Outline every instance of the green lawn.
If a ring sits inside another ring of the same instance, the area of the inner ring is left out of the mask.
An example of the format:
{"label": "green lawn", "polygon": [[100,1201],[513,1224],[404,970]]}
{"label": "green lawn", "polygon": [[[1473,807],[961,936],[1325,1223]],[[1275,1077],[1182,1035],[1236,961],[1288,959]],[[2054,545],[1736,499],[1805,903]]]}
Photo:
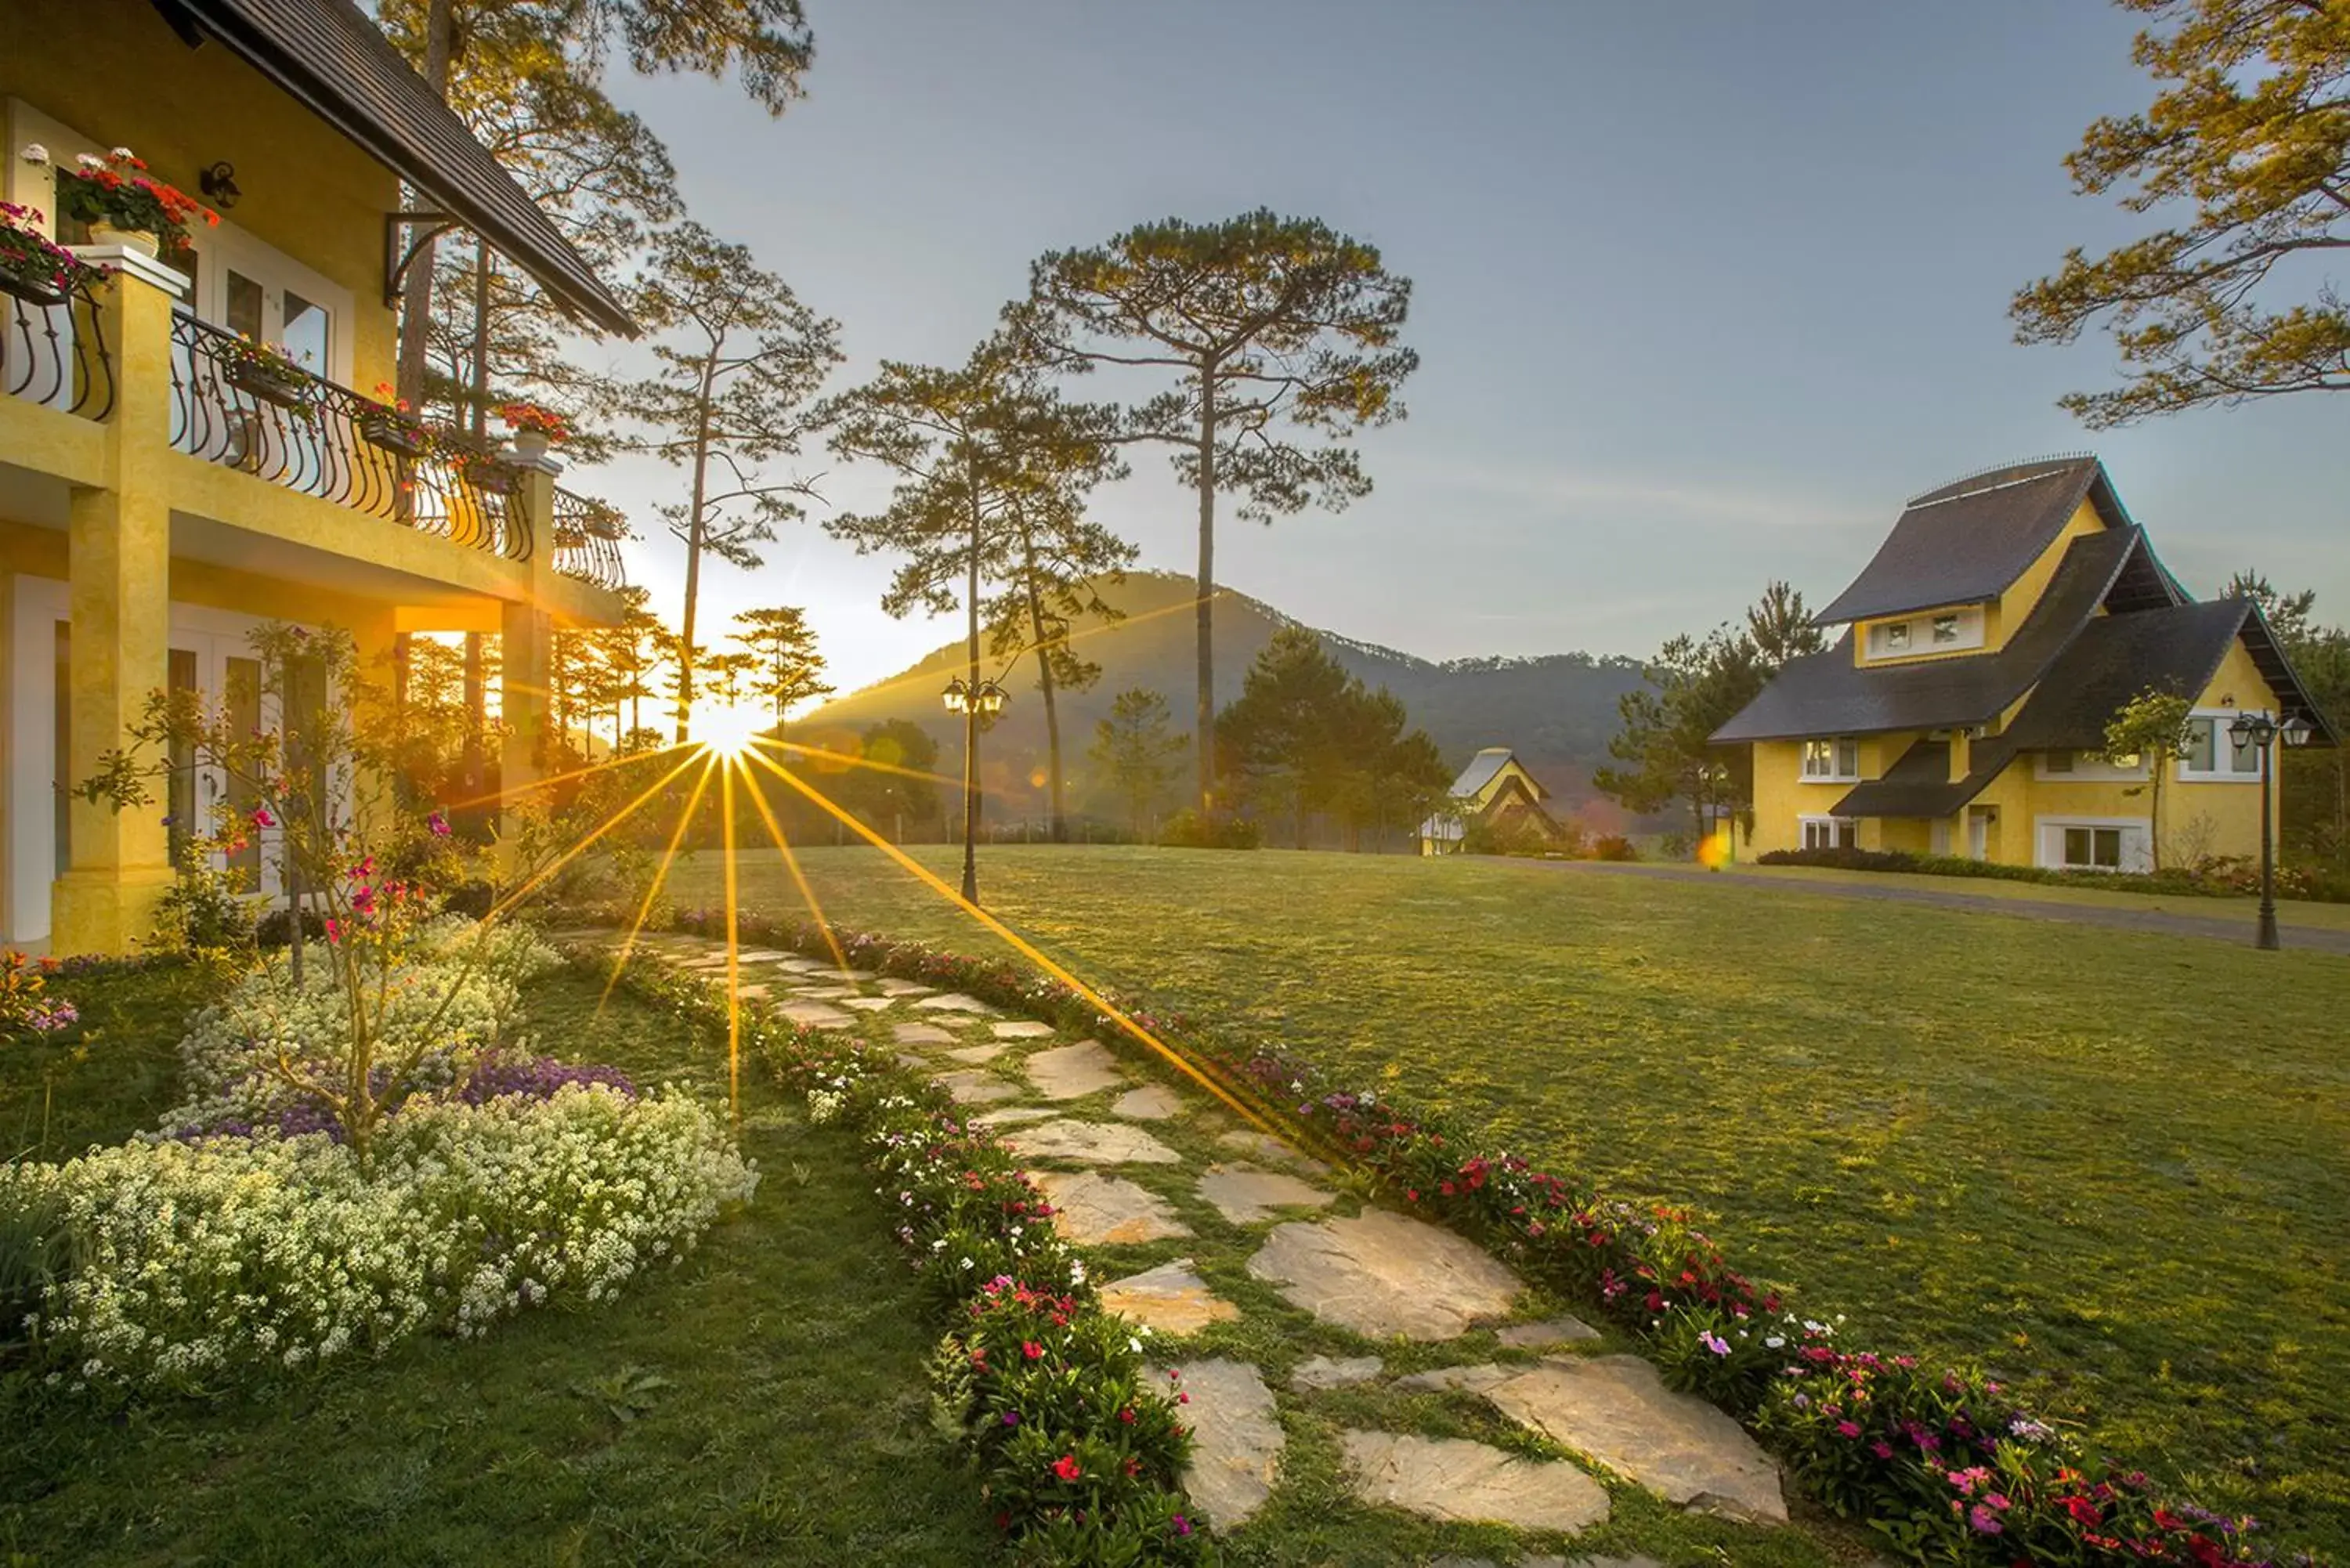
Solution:
{"label": "green lawn", "polygon": [[[1986,1362],[2108,1453],[2137,1462],[2208,1506],[2260,1512],[2297,1542],[2350,1553],[2350,1434],[2336,1412],[2350,1378],[2350,960],[1709,881],[1622,876],[1491,860],[1004,846],[983,854],[982,885],[993,910],[1089,978],[1243,1028],[1475,1117],[1508,1146],[1626,1193],[1694,1200],[1752,1270],[1798,1287],[1809,1312],[1848,1314],[1856,1343]],[[873,852],[816,849],[804,857],[819,896],[843,923],[988,950],[983,933]],[[744,902],[798,908],[772,849],[743,863]],[[674,877],[681,902],[714,900],[719,872],[708,856]]]}
{"label": "green lawn", "polygon": [[[983,1500],[929,1430],[922,1366],[931,1342],[848,1140],[803,1124],[761,1075],[745,1074],[746,1147],[765,1175],[749,1211],[718,1225],[681,1270],[637,1281],[615,1306],[523,1314],[476,1343],[415,1341],[377,1364],[351,1365],[217,1406],[160,1402],[106,1411],[0,1383],[0,1559],[18,1568],[88,1564],[858,1563],[968,1564],[993,1554]],[[160,1027],[190,983],[184,977],[61,984],[57,991],[115,1024],[60,1082],[54,1100],[78,1141],[119,1138],[172,1100]],[[595,987],[561,976],[533,988],[543,1047],[570,1058],[617,1063],[648,1082],[682,1075],[723,1086],[723,1047],[680,1040],[675,1022],[617,996],[599,1018]],[[49,1053],[0,1055],[0,1135],[12,1135],[37,1099]]]}

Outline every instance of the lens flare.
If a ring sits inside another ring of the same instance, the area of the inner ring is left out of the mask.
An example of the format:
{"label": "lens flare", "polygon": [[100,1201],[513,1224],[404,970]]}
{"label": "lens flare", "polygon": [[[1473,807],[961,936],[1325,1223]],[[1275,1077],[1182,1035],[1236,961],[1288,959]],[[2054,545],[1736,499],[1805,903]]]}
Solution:
{"label": "lens flare", "polygon": [[696,706],[690,731],[695,744],[723,758],[738,758],[749,751],[759,740],[763,731],[772,727],[771,716],[756,709],[729,705]]}

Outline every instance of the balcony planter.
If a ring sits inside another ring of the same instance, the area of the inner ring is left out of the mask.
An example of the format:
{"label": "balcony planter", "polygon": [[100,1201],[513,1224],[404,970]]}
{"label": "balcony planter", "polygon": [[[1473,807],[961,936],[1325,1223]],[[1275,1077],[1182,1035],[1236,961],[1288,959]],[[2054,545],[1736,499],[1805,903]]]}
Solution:
{"label": "balcony planter", "polygon": [[363,416],[358,422],[361,437],[370,445],[402,457],[414,459],[424,451],[426,434],[421,428],[409,421],[391,415],[376,414]]}
{"label": "balcony planter", "polygon": [[616,542],[627,537],[627,527],[625,515],[616,508],[606,505],[591,509],[581,521],[580,527],[585,535],[599,539]]}
{"label": "balcony planter", "polygon": [[510,433],[509,444],[515,459],[527,462],[536,462],[546,456],[551,444],[549,436],[544,430],[516,429]]}
{"label": "balcony planter", "polygon": [[5,271],[0,271],[0,292],[36,306],[47,307],[64,304],[69,296],[48,278],[21,276]]}
{"label": "balcony planter", "polygon": [[257,399],[290,411],[303,410],[307,401],[307,389],[303,383],[258,365],[247,363],[231,365],[224,369],[225,379],[233,385]]}
{"label": "balcony planter", "polygon": [[161,240],[157,234],[146,231],[120,228],[104,221],[91,220],[88,225],[91,244],[100,246],[118,246],[140,252],[151,258],[158,257],[161,250]]}

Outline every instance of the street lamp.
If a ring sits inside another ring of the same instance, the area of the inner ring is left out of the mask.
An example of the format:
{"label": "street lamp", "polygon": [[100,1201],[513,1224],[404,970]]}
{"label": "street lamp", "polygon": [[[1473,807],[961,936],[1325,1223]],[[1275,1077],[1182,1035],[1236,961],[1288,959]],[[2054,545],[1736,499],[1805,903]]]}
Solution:
{"label": "street lamp", "polygon": [[994,680],[978,680],[975,671],[970,682],[959,676],[951,679],[941,696],[947,711],[961,713],[965,717],[964,779],[965,814],[963,838],[964,848],[962,895],[965,901],[974,905],[978,902],[975,863],[975,836],[982,811],[977,757],[979,724],[982,716],[992,717],[1003,710],[1009,696]]}
{"label": "street lamp", "polygon": [[2296,716],[2279,722],[2271,713],[2241,711],[2229,727],[2228,735],[2237,748],[2258,747],[2261,798],[2261,895],[2255,947],[2263,950],[2277,950],[2280,943],[2273,893],[2274,864],[2272,781],[2274,744],[2281,737],[2288,747],[2306,744],[2314,729],[2305,719]]}

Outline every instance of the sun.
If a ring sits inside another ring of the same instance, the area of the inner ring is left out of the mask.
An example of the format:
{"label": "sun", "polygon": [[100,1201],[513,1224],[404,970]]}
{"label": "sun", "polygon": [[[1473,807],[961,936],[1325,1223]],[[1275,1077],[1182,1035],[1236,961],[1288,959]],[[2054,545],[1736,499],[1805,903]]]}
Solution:
{"label": "sun", "polygon": [[696,744],[723,758],[737,758],[749,752],[773,724],[768,715],[756,709],[723,704],[695,707],[691,732]]}

